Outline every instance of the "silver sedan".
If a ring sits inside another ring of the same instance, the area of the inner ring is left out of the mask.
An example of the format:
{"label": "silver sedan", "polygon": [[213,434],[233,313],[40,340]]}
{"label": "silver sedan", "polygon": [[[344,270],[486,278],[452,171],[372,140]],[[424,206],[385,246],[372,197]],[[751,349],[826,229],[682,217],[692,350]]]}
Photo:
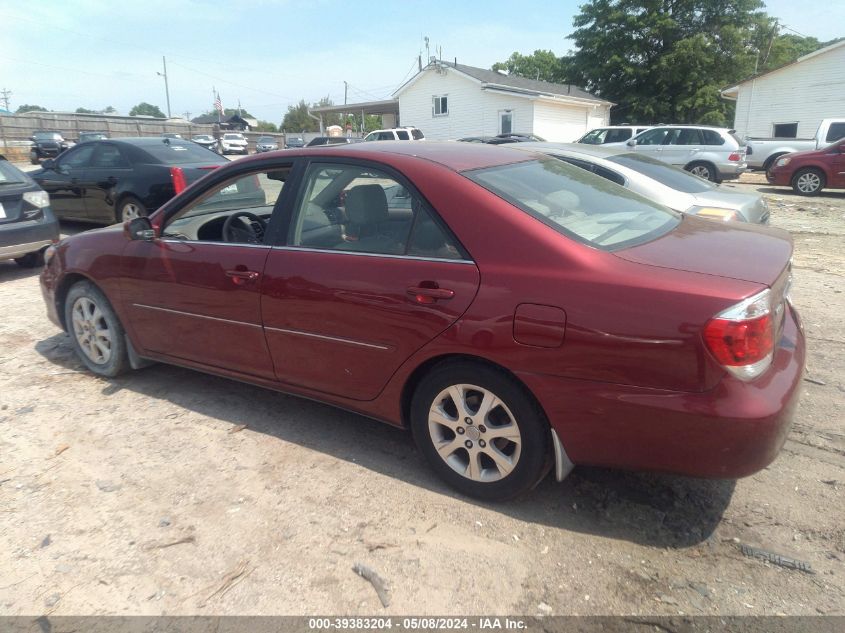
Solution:
{"label": "silver sedan", "polygon": [[631,152],[627,147],[610,147],[555,143],[522,143],[513,145],[516,149],[545,153],[599,175],[677,211],[724,221],[732,220],[760,224],[769,224],[769,210],[766,202],[760,194],[744,192],[730,185],[719,185],[651,157]]}

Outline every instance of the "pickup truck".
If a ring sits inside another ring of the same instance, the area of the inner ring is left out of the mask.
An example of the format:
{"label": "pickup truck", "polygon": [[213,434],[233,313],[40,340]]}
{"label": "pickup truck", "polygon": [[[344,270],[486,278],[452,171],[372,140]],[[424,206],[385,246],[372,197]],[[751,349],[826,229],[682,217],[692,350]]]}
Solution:
{"label": "pickup truck", "polygon": [[840,139],[845,137],[845,117],[840,118],[830,118],[822,120],[814,138],[810,139],[762,138],[746,137],[746,161],[749,169],[754,169],[767,171],[779,157],[789,153],[803,151],[820,149]]}

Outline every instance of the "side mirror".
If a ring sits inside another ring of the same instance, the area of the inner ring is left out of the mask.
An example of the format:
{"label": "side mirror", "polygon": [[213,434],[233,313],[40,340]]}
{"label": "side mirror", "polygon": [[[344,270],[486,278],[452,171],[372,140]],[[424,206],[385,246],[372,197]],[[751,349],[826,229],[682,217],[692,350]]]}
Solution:
{"label": "side mirror", "polygon": [[636,139],[629,139],[631,140],[627,141],[626,145],[630,147],[633,147],[637,145],[637,143]]}
{"label": "side mirror", "polygon": [[41,167],[46,170],[54,170],[55,168],[55,160],[53,159],[47,159],[41,162]]}
{"label": "side mirror", "polygon": [[156,236],[155,231],[148,217],[136,217],[124,224],[124,230],[130,240],[152,241]]}

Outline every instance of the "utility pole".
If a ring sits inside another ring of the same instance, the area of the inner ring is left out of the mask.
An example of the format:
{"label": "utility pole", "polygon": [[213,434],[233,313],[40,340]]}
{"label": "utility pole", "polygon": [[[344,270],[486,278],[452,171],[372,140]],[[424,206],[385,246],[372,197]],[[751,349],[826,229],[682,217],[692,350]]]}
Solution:
{"label": "utility pole", "polygon": [[192,112],[191,114],[190,110],[183,113],[183,114],[186,120],[190,121]]}
{"label": "utility pole", "polygon": [[0,92],[0,98],[4,103],[4,109],[9,111],[9,104],[10,98],[13,93],[9,89],[3,88]]}
{"label": "utility pole", "polygon": [[165,56],[162,57],[163,65],[163,72],[157,72],[158,75],[164,78],[166,94],[167,112],[169,118],[171,117],[171,113],[169,93],[168,77],[167,73],[166,64],[166,60]]}

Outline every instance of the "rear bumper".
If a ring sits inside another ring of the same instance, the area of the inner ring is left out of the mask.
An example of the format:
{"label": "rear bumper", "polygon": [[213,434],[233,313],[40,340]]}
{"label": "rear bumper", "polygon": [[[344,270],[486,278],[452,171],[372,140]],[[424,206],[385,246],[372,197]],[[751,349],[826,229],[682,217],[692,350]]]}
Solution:
{"label": "rear bumper", "polygon": [[726,375],[713,390],[701,393],[683,393],[574,380],[533,374],[519,374],[521,378],[537,397],[561,440],[567,454],[574,463],[635,470],[663,471],[682,475],[718,478],[736,478],[750,475],[764,468],[774,460],[785,441],[799,397],[805,358],[805,341],[797,316],[790,310],[771,368],[756,381],[744,382]]}
{"label": "rear bumper", "polygon": [[737,164],[732,163],[728,165],[718,165],[717,167],[721,180],[731,180],[738,179],[743,172],[747,171],[748,167],[745,162],[735,163]]}
{"label": "rear bumper", "polygon": [[59,224],[54,218],[49,218],[44,221],[28,221],[9,224],[0,226],[0,260],[20,257],[32,252],[36,252],[59,240]]}

